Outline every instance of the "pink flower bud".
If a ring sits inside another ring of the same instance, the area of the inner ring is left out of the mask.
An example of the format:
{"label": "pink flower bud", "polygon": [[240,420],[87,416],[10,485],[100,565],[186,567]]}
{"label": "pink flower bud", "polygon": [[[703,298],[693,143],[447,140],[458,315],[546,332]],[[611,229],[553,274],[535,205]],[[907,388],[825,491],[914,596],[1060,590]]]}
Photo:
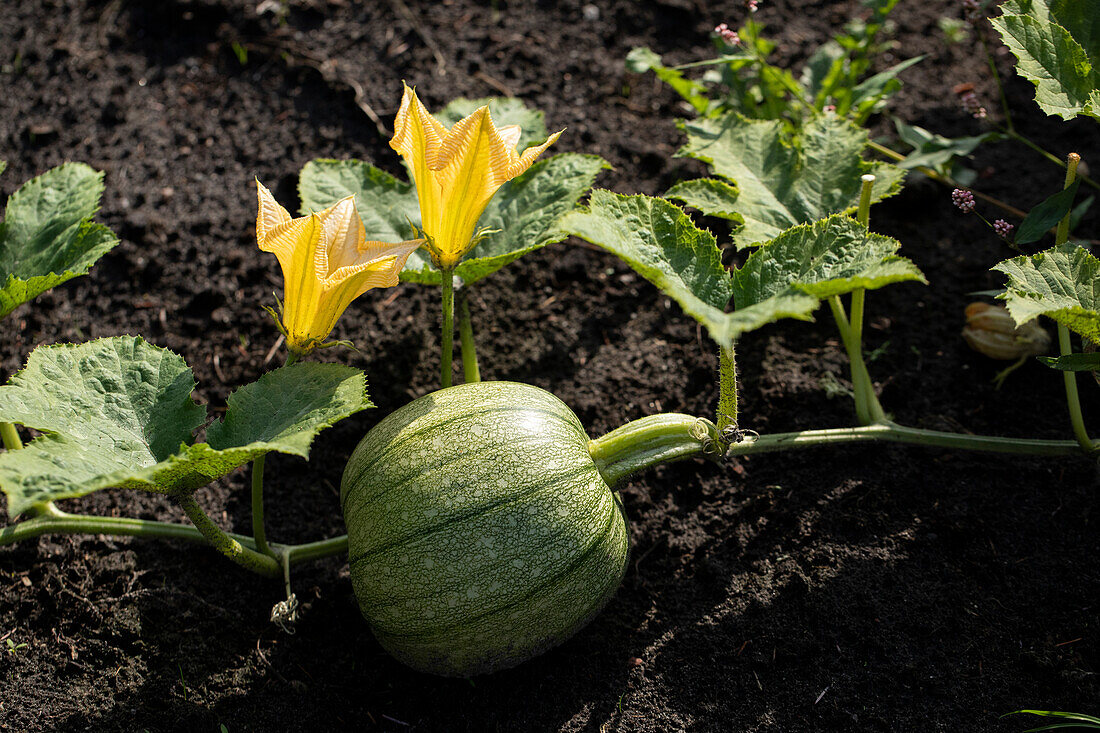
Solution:
{"label": "pink flower bud", "polygon": [[952,201],[956,207],[965,213],[969,213],[973,211],[975,207],[975,200],[973,194],[969,191],[961,189],[954,189],[952,193]]}
{"label": "pink flower bud", "polygon": [[725,43],[732,46],[739,45],[741,41],[737,33],[731,29],[729,27],[726,23],[722,23],[714,28],[714,32],[722,38]]}
{"label": "pink flower bud", "polygon": [[1006,221],[1002,219],[998,219],[993,222],[993,228],[997,234],[999,236],[1003,239],[1007,240],[1014,229],[1014,225],[1010,224]]}

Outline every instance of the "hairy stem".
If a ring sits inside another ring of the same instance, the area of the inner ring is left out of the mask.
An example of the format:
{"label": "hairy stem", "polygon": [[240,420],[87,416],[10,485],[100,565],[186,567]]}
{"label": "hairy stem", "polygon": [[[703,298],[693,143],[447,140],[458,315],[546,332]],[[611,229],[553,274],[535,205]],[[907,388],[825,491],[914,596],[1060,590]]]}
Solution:
{"label": "hairy stem", "polygon": [[452,370],[454,326],[453,322],[454,302],[453,268],[442,268],[441,272],[442,286],[442,322],[441,345],[441,386],[444,388],[452,386]]}
{"label": "hairy stem", "polygon": [[732,342],[729,347],[719,347],[719,397],[716,418],[718,432],[721,436],[727,428],[732,427],[736,428],[738,424],[738,403],[735,348]]}
{"label": "hairy stem", "polygon": [[266,540],[266,534],[264,513],[263,482],[265,460],[266,456],[261,456],[253,460],[251,474],[251,502],[252,524],[255,546],[258,552],[270,556],[275,556]]}
{"label": "hairy stem", "polygon": [[468,289],[464,287],[459,289],[456,299],[457,301],[461,352],[465,383],[480,382],[481,380],[468,299]]}
{"label": "hairy stem", "polygon": [[8,450],[16,450],[24,447],[16,427],[12,423],[4,422],[0,422],[0,438],[2,438],[4,447]]}
{"label": "hairy stem", "polygon": [[282,573],[281,563],[276,558],[246,546],[217,526],[201,508],[192,495],[184,495],[178,500],[181,507],[200,533],[221,553],[246,569],[268,577],[280,577]]}

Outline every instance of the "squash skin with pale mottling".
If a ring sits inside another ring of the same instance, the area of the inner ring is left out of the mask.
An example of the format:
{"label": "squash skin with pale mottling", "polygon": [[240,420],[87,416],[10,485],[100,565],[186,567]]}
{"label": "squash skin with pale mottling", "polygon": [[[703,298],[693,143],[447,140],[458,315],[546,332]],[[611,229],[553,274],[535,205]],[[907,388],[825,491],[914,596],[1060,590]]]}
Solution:
{"label": "squash skin with pale mottling", "polygon": [[341,500],[348,532],[351,579],[363,613],[380,643],[396,658],[417,670],[448,676],[469,676],[509,668],[562,642],[590,621],[614,594],[625,572],[629,550],[627,522],[618,497],[602,478],[588,451],[588,437],[574,413],[553,395],[530,385],[505,382],[478,382],[449,388],[421,397],[387,417],[365,436],[348,462],[342,481]]}

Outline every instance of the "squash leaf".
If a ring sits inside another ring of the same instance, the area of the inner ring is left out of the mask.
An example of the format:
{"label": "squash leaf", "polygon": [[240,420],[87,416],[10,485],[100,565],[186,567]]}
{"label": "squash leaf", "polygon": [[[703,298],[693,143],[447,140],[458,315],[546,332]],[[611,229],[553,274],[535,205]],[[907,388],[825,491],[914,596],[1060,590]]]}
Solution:
{"label": "squash leaf", "polygon": [[1100,119],[1100,0],[1010,0],[1002,5],[1003,15],[990,20],[1017,59],[1017,71],[1035,85],[1035,101],[1044,112],[1069,120],[1081,114]]}
{"label": "squash leaf", "polygon": [[677,185],[667,195],[699,209],[707,215],[741,215],[745,225],[732,236],[738,249],[771,239],[787,228],[821,219],[831,214],[853,210],[858,205],[862,174],[876,174],[872,200],[877,201],[898,192],[905,172],[893,165],[864,161],[860,155],[868,143],[867,132],[838,117],[826,116],[808,121],[799,135],[789,139],[780,120],[751,120],[732,113],[721,117],[682,123],[689,141],[677,154],[707,162],[718,176],[737,185],[737,190],[724,190],[725,197],[715,201],[719,188],[692,182]]}
{"label": "squash leaf", "polygon": [[[567,231],[615,254],[681,306],[685,312],[703,324],[716,342],[727,346],[740,335],[782,318],[809,320],[820,299],[860,288],[876,288],[895,282],[925,279],[912,263],[896,254],[899,244],[894,239],[871,233],[849,217],[838,215],[811,224],[794,226],[752,253],[742,268],[729,274],[721,264],[721,253],[712,234],[698,228],[680,208],[664,200],[645,196],[624,196],[596,189],[587,210],[571,213],[561,223]],[[731,313],[724,312],[732,296],[736,307]]]}
{"label": "squash leaf", "polygon": [[1073,245],[1063,245],[1029,256],[1020,256],[1002,262],[991,268],[1007,275],[1006,290],[1001,296],[1016,323],[1020,325],[1039,315],[1046,315],[1071,330],[1095,342],[1100,342],[1100,261],[1083,248]]}
{"label": "squash leaf", "polygon": [[103,174],[82,163],[65,163],[24,184],[8,200],[4,221],[0,229],[0,318],[48,289],[86,273],[102,255],[118,244],[118,239],[107,227],[89,221],[98,209],[103,189]]}
{"label": "squash leaf", "polygon": [[190,399],[196,381],[182,357],[133,337],[113,337],[85,343],[37,347],[31,354],[26,367],[0,388],[0,420],[25,425],[44,433],[21,450],[0,453],[0,488],[8,495],[8,512],[13,517],[39,502],[82,496],[104,488],[130,488],[174,495],[196,489],[271,451],[307,457],[309,445],[318,432],[350,414],[372,406],[366,396],[365,377],[359,370],[336,364],[301,363],[276,370],[231,395],[224,420],[208,427],[207,442],[192,444],[192,432],[206,421],[206,409]]}
{"label": "squash leaf", "polygon": [[741,269],[734,272],[734,300],[739,309],[762,302],[793,287],[817,299],[822,299],[851,292],[857,289],[877,289],[896,282],[911,281],[926,282],[920,270],[909,260],[896,254],[901,244],[892,238],[870,232],[858,222],[844,215],[835,215],[811,224],[794,226],[752,252]]}

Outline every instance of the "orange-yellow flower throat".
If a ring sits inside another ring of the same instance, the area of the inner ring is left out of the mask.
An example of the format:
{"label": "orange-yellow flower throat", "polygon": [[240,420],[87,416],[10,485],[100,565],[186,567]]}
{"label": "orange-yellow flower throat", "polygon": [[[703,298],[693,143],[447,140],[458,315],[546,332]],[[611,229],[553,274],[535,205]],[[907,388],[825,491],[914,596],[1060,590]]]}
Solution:
{"label": "orange-yellow flower throat", "polygon": [[351,195],[320,212],[293,219],[275,200],[269,190],[257,181],[258,205],[256,232],[259,249],[276,254],[284,276],[284,300],[282,320],[289,350],[299,355],[307,353],[320,346],[348,305],[357,297],[372,288],[394,286],[409,255],[422,244],[422,240],[388,243],[365,240],[365,232]]}
{"label": "orange-yellow flower throat", "polygon": [[395,133],[390,146],[402,155],[411,169],[419,200],[422,228],[435,264],[442,269],[452,269],[473,246],[476,224],[487,205],[501,185],[527,170],[544,150],[557,140],[561,132],[556,133],[541,145],[529,147],[520,155],[515,151],[522,130],[515,125],[498,128],[493,124],[488,107],[482,107],[458,122],[449,130],[425,109],[412,89],[405,85],[403,98],[394,125]]}

